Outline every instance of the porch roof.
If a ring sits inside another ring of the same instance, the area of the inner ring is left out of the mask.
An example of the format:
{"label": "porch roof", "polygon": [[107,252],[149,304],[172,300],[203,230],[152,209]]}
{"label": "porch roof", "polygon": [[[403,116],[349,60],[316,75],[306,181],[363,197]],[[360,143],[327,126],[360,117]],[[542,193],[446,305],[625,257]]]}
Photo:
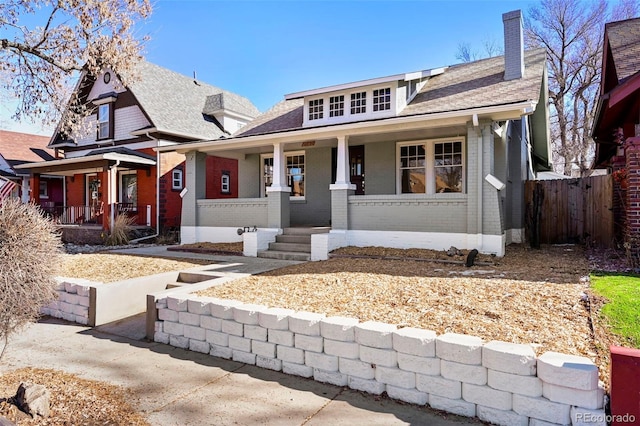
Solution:
{"label": "porch roof", "polygon": [[114,164],[119,164],[119,167],[132,169],[147,168],[156,164],[156,160],[147,155],[131,150],[120,151],[93,152],[85,156],[56,160],[22,164],[15,167],[18,169],[28,169],[35,173],[66,176],[94,172],[98,169],[110,166]]}

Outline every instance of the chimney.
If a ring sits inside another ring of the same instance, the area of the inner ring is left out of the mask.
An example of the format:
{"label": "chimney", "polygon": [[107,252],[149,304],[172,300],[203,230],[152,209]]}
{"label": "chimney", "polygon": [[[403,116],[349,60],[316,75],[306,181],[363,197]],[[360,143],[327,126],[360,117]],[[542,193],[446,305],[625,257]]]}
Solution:
{"label": "chimney", "polygon": [[505,71],[504,80],[510,80],[522,78],[524,74],[524,48],[523,37],[522,14],[520,10],[510,11],[502,15],[504,27],[504,51]]}

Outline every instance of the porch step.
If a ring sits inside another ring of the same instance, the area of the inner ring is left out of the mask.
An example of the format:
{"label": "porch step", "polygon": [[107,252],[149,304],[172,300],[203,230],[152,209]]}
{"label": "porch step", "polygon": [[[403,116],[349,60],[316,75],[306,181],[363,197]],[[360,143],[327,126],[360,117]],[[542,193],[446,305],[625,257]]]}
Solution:
{"label": "porch step", "polygon": [[269,250],[272,251],[297,252],[309,253],[310,255],[311,250],[310,237],[309,239],[309,243],[297,243],[281,242],[269,243]]}
{"label": "porch step", "polygon": [[310,244],[311,240],[311,235],[303,235],[305,234],[295,235],[284,234],[276,236],[276,243],[291,243],[306,244]]}
{"label": "porch step", "polygon": [[258,252],[258,257],[261,258],[277,259],[281,260],[310,261],[310,253],[281,251],[265,250]]}
{"label": "porch step", "polygon": [[309,261],[311,257],[311,234],[328,233],[331,227],[292,227],[283,229],[283,234],[276,236],[276,242],[268,244],[270,249],[258,252],[258,257],[275,259],[288,260]]}

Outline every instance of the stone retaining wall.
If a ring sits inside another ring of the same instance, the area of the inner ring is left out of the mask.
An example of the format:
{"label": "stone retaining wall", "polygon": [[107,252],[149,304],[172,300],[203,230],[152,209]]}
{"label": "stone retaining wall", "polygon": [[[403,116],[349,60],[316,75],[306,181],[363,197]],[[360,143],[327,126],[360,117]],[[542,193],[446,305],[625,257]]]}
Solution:
{"label": "stone retaining wall", "polygon": [[495,341],[485,343],[478,337],[449,333],[437,337],[436,332],[413,328],[402,328],[379,322],[360,322],[356,319],[323,315],[242,303],[237,301],[190,296],[186,298],[167,296],[156,303],[159,321],[155,323],[154,341],[244,363],[375,394],[386,392],[391,398],[471,417],[476,416],[485,421],[501,425],[537,426],[552,424],[606,424],[603,406],[604,392],[598,381],[598,368],[588,358],[548,352],[537,358],[531,346]]}
{"label": "stone retaining wall", "polygon": [[90,286],[99,284],[88,280],[63,278],[65,279],[57,279],[58,283],[56,289],[58,295],[57,299],[41,309],[41,314],[63,319],[85,325],[89,324]]}

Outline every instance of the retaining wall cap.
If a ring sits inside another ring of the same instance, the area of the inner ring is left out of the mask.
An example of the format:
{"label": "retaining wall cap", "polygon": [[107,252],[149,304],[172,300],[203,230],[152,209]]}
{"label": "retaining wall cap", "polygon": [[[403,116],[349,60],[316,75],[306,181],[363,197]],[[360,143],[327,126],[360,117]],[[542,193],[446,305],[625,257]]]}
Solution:
{"label": "retaining wall cap", "polygon": [[375,331],[391,333],[397,330],[397,327],[394,325],[386,323],[373,321],[365,321],[367,322],[360,323],[356,325],[357,330],[358,329]]}
{"label": "retaining wall cap", "polygon": [[426,340],[435,340],[437,336],[436,331],[426,330],[417,328],[407,327],[397,329],[394,333],[400,336],[416,338]]}
{"label": "retaining wall cap", "polygon": [[322,319],[326,317],[326,315],[317,313],[302,311],[298,311],[290,315],[290,318],[298,319],[307,320],[318,322]]}
{"label": "retaining wall cap", "polygon": [[331,317],[327,317],[322,319],[321,322],[329,324],[347,326],[347,327],[354,326],[358,324],[359,324],[359,319],[347,317],[337,316],[333,316]]}

